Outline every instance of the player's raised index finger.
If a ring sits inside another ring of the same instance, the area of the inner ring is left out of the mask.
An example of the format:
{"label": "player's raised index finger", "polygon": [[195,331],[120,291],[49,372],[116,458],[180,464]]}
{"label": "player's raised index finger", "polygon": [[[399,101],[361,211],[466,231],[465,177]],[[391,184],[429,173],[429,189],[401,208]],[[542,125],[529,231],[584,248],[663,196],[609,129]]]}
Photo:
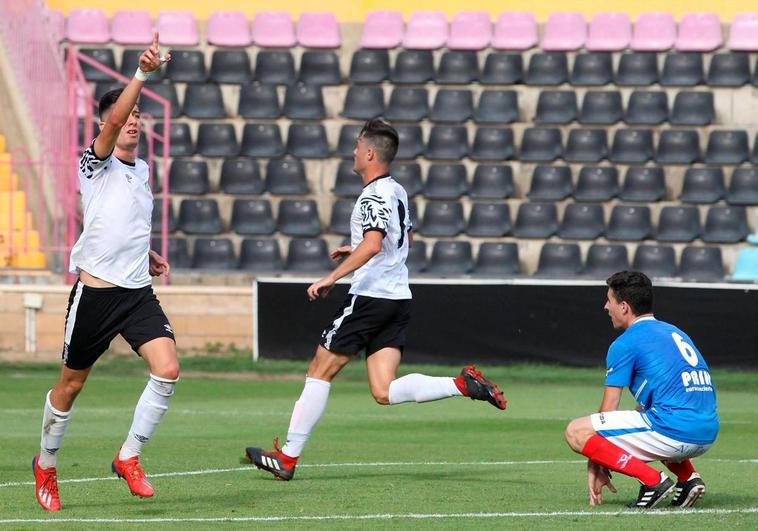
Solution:
{"label": "player's raised index finger", "polygon": [[152,46],[157,48],[158,47],[159,39],[159,34],[156,30],[154,33],[152,44]]}

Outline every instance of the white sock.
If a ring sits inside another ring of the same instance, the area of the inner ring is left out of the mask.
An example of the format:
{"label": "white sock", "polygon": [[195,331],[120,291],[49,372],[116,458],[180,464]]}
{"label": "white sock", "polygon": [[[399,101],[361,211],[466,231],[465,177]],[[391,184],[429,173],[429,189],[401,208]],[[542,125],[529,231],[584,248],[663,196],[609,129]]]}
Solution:
{"label": "white sock", "polygon": [[417,402],[419,403],[438,400],[455,396],[462,396],[454,382],[454,378],[450,377],[435,377],[414,373],[396,379],[391,382],[389,388],[389,400],[391,405],[408,402]]}
{"label": "white sock", "polygon": [[326,408],[330,389],[330,382],[313,378],[307,377],[302,393],[293,410],[288,431],[286,444],[281,449],[284,454],[291,457],[299,457],[310,436],[311,432],[321,417]]}
{"label": "white sock", "polygon": [[128,435],[119,452],[119,459],[124,460],[135,456],[139,456],[143,447],[154,433],[157,427],[168,408],[169,399],[173,395],[175,385],[178,380],[172,380],[161,378],[151,374],[147,384],[136,406],[132,423]]}
{"label": "white sock", "polygon": [[40,448],[40,455],[38,461],[39,468],[44,468],[55,467],[57,463],[57,459],[56,454],[61,444],[70,417],[71,411],[63,412],[56,409],[52,406],[50,400],[51,391],[47,392],[43,413]]}

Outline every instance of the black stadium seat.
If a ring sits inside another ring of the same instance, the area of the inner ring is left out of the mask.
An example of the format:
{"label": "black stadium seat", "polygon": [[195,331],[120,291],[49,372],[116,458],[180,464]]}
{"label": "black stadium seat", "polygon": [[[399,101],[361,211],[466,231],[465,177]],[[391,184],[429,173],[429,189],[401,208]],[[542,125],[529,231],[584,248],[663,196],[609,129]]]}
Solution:
{"label": "black stadium seat", "polygon": [[219,86],[214,83],[188,83],[184,97],[183,112],[186,116],[197,119],[216,119],[225,118],[226,116],[222,94]]}
{"label": "black stadium seat", "polygon": [[610,245],[602,244],[594,244],[589,247],[584,271],[584,275],[592,278],[605,279],[611,275],[619,271],[625,271],[629,269],[628,249],[623,245],[614,244]]}
{"label": "black stadium seat", "polygon": [[599,86],[608,84],[613,81],[613,74],[612,57],[610,53],[602,52],[578,53],[574,61],[570,81],[572,85],[579,86]]}
{"label": "black stadium seat", "polygon": [[530,189],[527,195],[531,200],[544,201],[559,201],[565,199],[571,195],[573,191],[572,176],[570,166],[544,166],[540,165],[535,167],[532,176]]}
{"label": "black stadium seat", "polygon": [[709,135],[705,158],[705,162],[709,164],[722,164],[737,165],[747,161],[750,155],[749,149],[747,132],[743,130],[718,130],[716,131],[711,131]]}
{"label": "black stadium seat", "polygon": [[286,87],[284,106],[284,115],[291,119],[314,120],[323,119],[326,115],[323,97],[321,87],[317,85],[308,85],[300,83]]}
{"label": "black stadium seat", "polygon": [[[79,53],[93,59],[111,70],[117,70],[116,66],[114,53],[111,48],[80,48]],[[80,60],[82,72],[86,80],[90,82],[105,81],[112,82],[113,78],[109,75],[94,67]],[[134,72],[138,65],[138,60],[136,60],[129,69],[128,77],[131,78],[134,74]]]}
{"label": "black stadium seat", "polygon": [[464,219],[462,206],[459,202],[453,201],[429,201],[426,204],[421,232],[424,236],[443,237],[450,237],[460,235],[464,230]]}
{"label": "black stadium seat", "polygon": [[197,269],[220,270],[231,270],[237,268],[237,260],[231,240],[224,238],[199,238],[195,240],[192,261],[192,268]]}
{"label": "black stadium seat", "polygon": [[473,269],[473,259],[471,242],[466,241],[436,241],[433,247],[432,254],[426,272],[434,275],[451,276],[468,274]]}
{"label": "black stadium seat", "polygon": [[236,138],[236,133],[233,125],[229,123],[215,123],[205,122],[200,124],[198,128],[197,145],[197,154],[207,157],[235,157],[239,154],[240,148]]}
{"label": "black stadium seat", "polygon": [[580,275],[583,271],[580,248],[577,244],[558,243],[544,243],[540,252],[537,271],[535,273],[535,277],[552,278],[571,278]]}
{"label": "black stadium seat", "polygon": [[304,124],[294,123],[290,125],[288,132],[286,148],[287,153],[295,157],[302,158],[307,158],[322,159],[329,156],[329,150],[325,127],[322,123],[312,124]]}
{"label": "black stadium seat", "polygon": [[244,125],[241,146],[240,155],[248,157],[274,158],[283,156],[285,151],[280,130],[278,125],[274,123],[248,123]]}
{"label": "black stadium seat", "polygon": [[513,130],[506,128],[493,128],[479,127],[476,131],[472,147],[469,155],[472,160],[483,161],[502,161],[514,158],[515,152]]}
{"label": "black stadium seat", "polygon": [[519,160],[531,162],[547,162],[552,161],[563,156],[562,138],[560,129],[556,128],[539,128],[535,127],[525,129],[523,135],[519,156]]}
{"label": "black stadium seat", "polygon": [[619,194],[619,178],[617,166],[599,166],[587,167],[581,168],[577,181],[576,187],[573,195],[577,201],[608,201]]}
{"label": "black stadium seat", "polygon": [[419,164],[414,162],[393,162],[390,168],[390,172],[394,179],[403,187],[410,198],[411,198],[423,192],[423,184],[421,174],[421,168]]}
{"label": "black stadium seat", "polygon": [[208,77],[206,71],[203,53],[196,50],[174,50],[171,54],[171,60],[165,65],[167,77],[174,82],[189,83],[205,83]]}
{"label": "black stadium seat", "polygon": [[253,79],[250,61],[247,51],[243,49],[237,50],[232,50],[218,49],[213,52],[211,63],[210,76],[210,80],[217,83],[234,84],[247,84]]}
{"label": "black stadium seat", "polygon": [[261,272],[277,272],[283,270],[283,263],[279,246],[278,241],[270,239],[255,239],[249,238],[242,241],[240,253],[239,269],[246,271]]}
{"label": "black stadium seat", "polygon": [[464,89],[439,89],[436,95],[430,115],[431,120],[437,122],[464,122],[473,117],[473,97],[471,91]]}
{"label": "black stadium seat", "polygon": [[577,119],[577,100],[576,93],[572,91],[545,90],[539,94],[534,122],[540,124],[567,124]]}
{"label": "black stadium seat", "polygon": [[344,124],[340,130],[336,155],[337,153],[340,157],[352,159],[358,136],[363,126],[362,124]]}
{"label": "black stadium seat", "polygon": [[548,238],[556,233],[558,229],[558,222],[557,209],[555,204],[541,203],[522,203],[519,207],[515,223],[513,229],[514,236],[521,238],[544,239]]}
{"label": "black stadium seat", "polygon": [[711,282],[719,282],[723,280],[724,274],[724,269],[721,247],[686,247],[682,252],[679,273],[683,280],[688,281]]}
{"label": "black stadium seat", "polygon": [[309,189],[307,184],[305,170],[303,162],[299,159],[287,158],[268,160],[266,172],[266,188],[271,194],[278,195],[305,195],[309,193]]}
{"label": "black stadium seat", "polygon": [[[162,230],[162,221],[163,203],[161,198],[155,198],[153,201],[153,206],[151,222],[152,230],[153,233],[160,233]],[[174,233],[177,229],[177,224],[174,212],[173,203],[169,199],[167,210],[168,214],[167,219],[167,233]]]}
{"label": "black stadium seat", "polygon": [[589,91],[585,93],[579,116],[579,122],[583,124],[604,124],[602,125],[614,124],[623,118],[623,113],[621,93],[617,91]]}
{"label": "black stadium seat", "polygon": [[255,199],[251,200],[243,199],[236,199],[233,204],[230,227],[231,230],[241,235],[270,235],[274,233],[276,229],[270,201],[263,199]]}
{"label": "black stadium seat", "polygon": [[246,118],[269,119],[276,119],[280,117],[282,112],[280,107],[275,85],[267,85],[256,82],[254,83],[246,84],[241,87],[239,100],[238,111],[239,116]]}
{"label": "black stadium seat", "polygon": [[670,129],[661,132],[655,158],[656,162],[664,164],[691,164],[700,160],[701,156],[698,132],[695,130],[678,130]]}
{"label": "black stadium seat", "polygon": [[188,249],[188,241],[184,238],[167,238],[167,251],[165,254],[162,248],[162,242],[160,237],[154,237],[151,241],[151,249],[157,252],[166,258],[170,263],[172,270],[179,269],[185,269],[191,267],[191,262]]}
{"label": "black stadium seat", "polygon": [[389,120],[406,121],[417,122],[429,116],[428,90],[424,88],[417,88],[395,87],[391,93],[389,103],[384,116]]}
{"label": "black stadium seat", "polygon": [[435,75],[435,82],[442,84],[458,84],[465,85],[479,80],[479,70],[476,52],[470,51],[448,51],[442,54],[440,61],[439,66]]}
{"label": "black stadium seat", "polygon": [[651,278],[668,278],[676,276],[677,272],[677,268],[674,249],[670,246],[644,245],[637,246],[632,265],[633,270],[641,271]]}
{"label": "black stadium seat", "polygon": [[568,67],[567,58],[565,54],[561,52],[546,52],[544,53],[536,53],[531,56],[528,67],[526,77],[526,83],[529,85],[559,85],[568,82]]}
{"label": "black stadium seat", "polygon": [[432,52],[429,50],[403,50],[398,53],[391,74],[390,78],[393,83],[400,84],[422,84],[432,80],[434,77],[434,65]]}
{"label": "black stadium seat", "polygon": [[523,63],[522,56],[517,53],[492,52],[487,55],[480,80],[482,84],[499,85],[505,85],[518,84],[523,82]]}
{"label": "black stadium seat", "polygon": [[276,51],[262,50],[257,54],[256,59],[255,80],[263,84],[276,85],[289,85],[295,82],[295,74],[294,61],[293,57],[289,51]]}
{"label": "black stadium seat", "polygon": [[381,87],[353,86],[349,88],[345,98],[342,115],[347,118],[365,120],[377,117],[384,114],[384,95]]}
{"label": "black stadium seat", "polygon": [[329,257],[326,241],[322,239],[292,239],[289,243],[287,255],[286,270],[293,272],[310,273],[319,273],[328,271],[332,269],[333,263]]}
{"label": "black stadium seat", "polygon": [[334,51],[306,51],[302,54],[300,65],[298,80],[303,83],[311,85],[338,85],[342,82],[342,77],[340,72],[339,59]]}
{"label": "black stadium seat", "polygon": [[220,178],[220,190],[225,193],[239,195],[261,195],[265,190],[265,185],[260,173],[260,169],[256,160],[247,158],[226,158],[222,164]]}
{"label": "black stadium seat", "polygon": [[679,198],[682,201],[687,203],[706,204],[714,203],[722,199],[726,195],[724,173],[721,168],[711,167],[694,168],[690,167],[685,172],[683,181],[682,192]]}
{"label": "black stadium seat", "polygon": [[354,162],[351,158],[340,161],[337,171],[334,187],[332,191],[337,197],[358,197],[362,191],[363,185],[360,177],[353,171]]}
{"label": "black stadium seat", "polygon": [[569,134],[564,153],[564,160],[571,162],[598,162],[608,157],[608,147],[606,133],[605,129],[572,129]]}
{"label": "black stadium seat", "polygon": [[662,73],[660,79],[660,84],[664,86],[693,86],[702,84],[704,80],[703,71],[703,57],[701,53],[697,52],[687,52],[683,53],[672,53],[666,54]]}
{"label": "black stadium seat", "polygon": [[481,92],[477,106],[473,117],[476,122],[482,124],[504,124],[518,121],[519,117],[518,99],[516,91],[511,90],[485,90]]}
{"label": "black stadium seat", "polygon": [[224,231],[220,216],[217,202],[213,199],[185,199],[181,201],[179,217],[179,229],[188,234],[206,234],[210,235],[219,234]]}
{"label": "black stadium seat", "polygon": [[668,100],[667,94],[662,91],[633,91],[628,102],[624,120],[627,124],[642,125],[657,125],[667,121],[669,117]]}
{"label": "black stadium seat", "polygon": [[749,54],[737,52],[735,53],[720,53],[712,55],[707,77],[707,82],[709,86],[727,87],[740,87],[750,82],[750,75]]}
{"label": "black stadium seat", "polygon": [[512,226],[509,205],[506,203],[480,203],[476,202],[472,206],[466,230],[467,235],[474,237],[502,237],[510,233]]}
{"label": "black stadium seat", "polygon": [[511,166],[507,166],[492,164],[478,164],[475,170],[469,194],[474,199],[502,199],[513,195],[514,191],[513,186],[513,174]]}
{"label": "black stadium seat", "polygon": [[466,128],[462,126],[448,126],[438,125],[432,127],[428,143],[425,152],[426,158],[434,160],[458,160],[468,156],[468,141]]}
{"label": "black stadium seat", "polygon": [[622,86],[649,86],[658,83],[659,79],[657,60],[657,54],[652,52],[644,52],[640,53],[627,53],[621,54],[615,78],[615,84]]}
{"label": "black stadium seat", "polygon": [[471,274],[474,276],[488,278],[494,278],[519,275],[521,272],[517,245],[513,243],[485,242],[480,245],[475,265]]}
{"label": "black stadium seat", "polygon": [[700,237],[701,231],[701,227],[699,213],[697,207],[680,206],[664,206],[660,212],[657,227],[656,236],[656,240],[666,242],[689,242]]}
{"label": "black stadium seat", "polygon": [[432,164],[429,168],[424,188],[424,196],[431,199],[457,199],[468,193],[468,187],[466,169],[463,164],[455,163],[457,164]]}
{"label": "black stadium seat", "polygon": [[589,204],[573,203],[566,206],[560,227],[558,231],[558,236],[563,239],[589,240],[593,240],[603,235],[605,228],[603,216],[603,207],[599,204]]}
{"label": "black stadium seat", "polygon": [[354,83],[381,83],[389,78],[389,55],[387,50],[379,49],[359,49],[352,55],[349,80]]}
{"label": "black stadium seat", "polygon": [[299,200],[283,199],[279,205],[279,210],[277,218],[277,227],[280,232],[288,236],[305,237],[313,237],[318,236],[321,232],[321,226],[319,218],[317,203],[313,200]]}
{"label": "black stadium seat", "polygon": [[329,232],[336,234],[348,236],[351,234],[350,220],[355,203],[355,199],[339,199],[334,204],[332,208],[329,226]]}
{"label": "black stadium seat", "polygon": [[173,194],[203,195],[209,192],[208,166],[206,161],[200,161],[189,159],[174,159],[171,165],[169,173],[169,190]]}
{"label": "black stadium seat", "polygon": [[632,166],[627,169],[625,176],[624,183],[620,194],[620,198],[625,201],[648,202],[653,202],[662,200],[665,196],[666,192],[665,187],[665,176],[663,168],[655,167],[638,167]]}
{"label": "black stadium seat", "polygon": [[650,237],[652,232],[651,223],[651,215],[650,208],[646,206],[617,205],[613,207],[606,231],[606,237],[608,240],[621,241],[638,241],[646,239]]}

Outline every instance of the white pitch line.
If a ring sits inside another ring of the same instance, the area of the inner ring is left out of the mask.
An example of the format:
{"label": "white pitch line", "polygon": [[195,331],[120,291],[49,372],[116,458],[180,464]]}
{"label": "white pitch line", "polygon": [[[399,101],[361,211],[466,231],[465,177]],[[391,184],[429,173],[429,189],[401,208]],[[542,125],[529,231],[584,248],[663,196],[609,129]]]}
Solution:
{"label": "white pitch line", "polygon": [[585,517],[612,516],[640,516],[644,517],[665,516],[675,517],[688,516],[742,514],[758,513],[758,507],[734,509],[695,509],[642,511],[638,510],[604,511],[564,511],[542,512],[442,513],[427,513],[344,515],[278,516],[222,517],[172,518],[169,517],[123,519],[115,518],[65,518],[33,519],[1,519],[0,524],[47,523],[180,523],[263,522],[308,521],[355,521],[378,520],[429,520],[475,518],[485,519],[500,518]]}

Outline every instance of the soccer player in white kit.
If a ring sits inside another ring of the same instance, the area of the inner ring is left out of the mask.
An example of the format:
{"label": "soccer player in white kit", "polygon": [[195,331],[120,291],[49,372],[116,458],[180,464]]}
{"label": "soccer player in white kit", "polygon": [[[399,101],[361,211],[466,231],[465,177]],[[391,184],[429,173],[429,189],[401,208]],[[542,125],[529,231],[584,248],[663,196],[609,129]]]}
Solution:
{"label": "soccer player in white kit", "polygon": [[353,273],[349,294],[330,325],[323,330],[320,344],[308,368],[304,389],[293,410],[285,445],[280,450],[276,438],[273,452],[254,447],[246,448],[247,460],[283,481],[292,479],[297,461],[313,429],[325,410],[332,380],[356,353],[365,350],[370,391],[379,405],[392,405],[408,402],[426,402],[457,396],[487,401],[501,410],[506,409],[506,401],[497,386],[485,379],[473,365],[465,367],[458,377],[434,377],[413,373],[397,379],[396,374],[406,339],[406,328],[410,318],[411,293],[408,283],[408,271],[405,264],[412,235],[407,193],[389,174],[389,166],[398,150],[398,135],[394,128],[379,119],[372,119],[365,124],[358,137],[354,154],[354,170],[362,179],[364,186],[351,215],[351,243],[332,252],[332,259],[344,259],[329,275],[308,287],[307,296],[312,301],[326,296],[339,279]]}
{"label": "soccer player in white kit", "polygon": [[37,502],[44,508],[53,512],[61,509],[57,482],[56,457],[71,415],[74,401],[83,387],[93,365],[117,334],[121,334],[149,366],[150,376],[146,387],[137,404],[128,436],[112,462],[112,471],[126,480],[132,495],[149,498],[154,492],[139,463],[139,456],[143,446],[149,440],[165,413],[180,373],[173,331],[152,290],[151,277],[169,273],[169,263],[150,248],[151,223],[153,200],[148,181],[149,173],[147,164],[135,156],[141,129],[140,114],[137,102],[144,83],[171,56],[160,57],[157,32],[151,46],[141,55],[135,76],[125,88],[106,93],[99,102],[100,132],[80,158],[78,171],[83,205],[83,231],[71,252],[70,268],[79,275],[70,295],[66,319],[60,378],[46,396],[43,412],[40,451],[33,460]]}

